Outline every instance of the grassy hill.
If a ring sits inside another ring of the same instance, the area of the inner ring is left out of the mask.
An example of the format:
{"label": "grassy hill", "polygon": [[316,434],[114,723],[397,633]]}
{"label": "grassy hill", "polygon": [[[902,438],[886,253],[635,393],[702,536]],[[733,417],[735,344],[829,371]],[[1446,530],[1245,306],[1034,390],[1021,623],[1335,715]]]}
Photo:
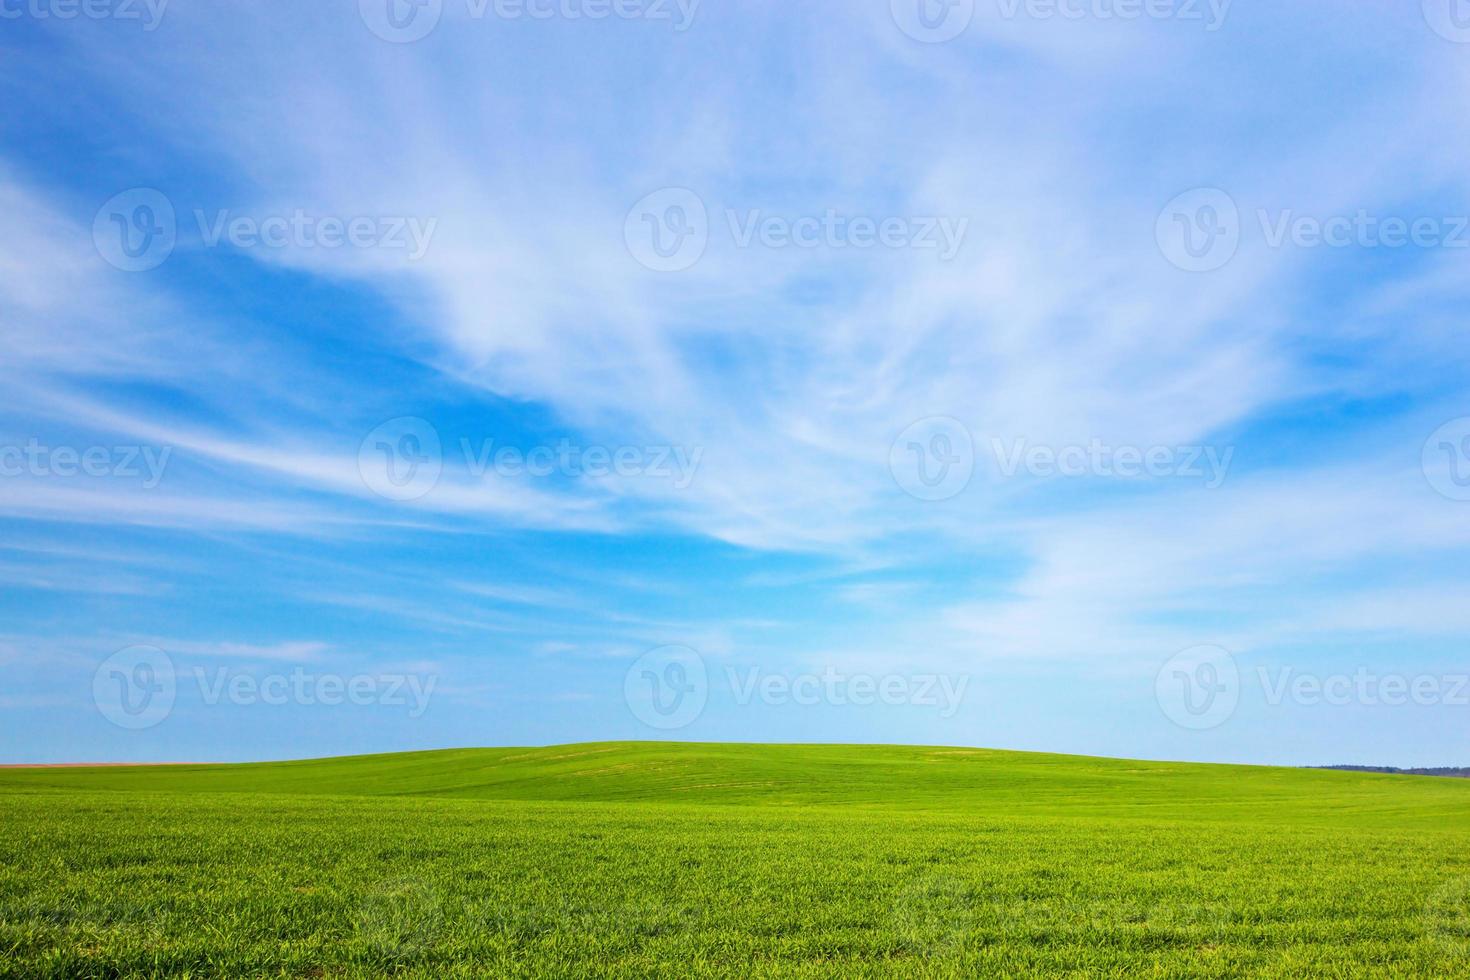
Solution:
{"label": "grassy hill", "polygon": [[1055,976],[1463,976],[1470,961],[1470,782],[1333,771],[1160,763],[936,747],[604,743],[529,749],[476,749],[245,765],[0,770],[0,976],[379,976],[748,976],[1032,975]]}
{"label": "grassy hill", "polygon": [[253,764],[0,770],[0,791],[46,788],[205,793],[302,793],[355,796],[416,796],[493,800],[607,802],[764,806],[829,805],[1005,813],[1089,813],[1156,819],[1325,819],[1334,824],[1381,821],[1470,828],[1470,785],[1384,777],[1378,774],[1285,768],[1153,762],[965,748],[886,746],[652,743],[591,743],[534,748],[463,749]]}

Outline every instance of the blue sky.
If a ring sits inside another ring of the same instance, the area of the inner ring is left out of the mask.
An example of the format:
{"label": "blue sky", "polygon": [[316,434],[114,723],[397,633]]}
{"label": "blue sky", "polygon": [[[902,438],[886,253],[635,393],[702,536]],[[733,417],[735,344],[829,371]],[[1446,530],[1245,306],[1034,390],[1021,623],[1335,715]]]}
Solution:
{"label": "blue sky", "polygon": [[1242,762],[1466,765],[1470,709],[1470,353],[1465,324],[1470,238],[1470,10],[1456,0],[1380,5],[1001,0],[768,3],[392,1],[208,4],[0,2],[1,354],[8,370],[0,411],[0,755],[7,761],[240,759],[619,738],[939,743]]}

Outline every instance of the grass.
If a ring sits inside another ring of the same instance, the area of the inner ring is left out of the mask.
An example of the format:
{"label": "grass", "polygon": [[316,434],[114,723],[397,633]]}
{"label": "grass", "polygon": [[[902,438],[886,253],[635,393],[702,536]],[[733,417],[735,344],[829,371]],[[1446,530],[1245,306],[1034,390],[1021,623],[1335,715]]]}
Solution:
{"label": "grass", "polygon": [[0,770],[0,976],[691,976],[1281,976],[1470,976],[1470,781],[1356,773],[1155,763],[947,748],[635,744],[434,752],[239,766]]}

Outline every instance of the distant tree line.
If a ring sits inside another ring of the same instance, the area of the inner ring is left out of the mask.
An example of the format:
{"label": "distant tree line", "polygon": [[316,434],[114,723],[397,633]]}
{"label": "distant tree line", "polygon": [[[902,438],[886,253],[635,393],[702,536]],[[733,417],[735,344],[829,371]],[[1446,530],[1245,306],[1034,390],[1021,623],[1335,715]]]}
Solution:
{"label": "distant tree line", "polygon": [[1310,768],[1345,771],[1447,777],[1456,778],[1470,778],[1470,767],[1401,768],[1354,765],[1332,765],[1326,766],[1307,767]]}

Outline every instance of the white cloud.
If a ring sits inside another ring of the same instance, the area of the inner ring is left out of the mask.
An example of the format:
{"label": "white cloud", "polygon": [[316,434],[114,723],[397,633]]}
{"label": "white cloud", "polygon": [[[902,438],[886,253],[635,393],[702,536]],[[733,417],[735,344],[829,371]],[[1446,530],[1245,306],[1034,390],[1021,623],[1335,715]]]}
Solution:
{"label": "white cloud", "polygon": [[[1466,138],[1458,104],[1444,90],[1465,76],[1427,33],[1412,58],[1327,115],[1282,97],[1324,61],[1388,70],[1374,31],[1409,29],[1395,12],[1307,10],[1284,14],[1269,36],[1251,11],[1235,11],[1236,42],[1296,51],[1307,69],[1268,51],[1238,65],[1219,36],[1141,25],[979,21],[961,44],[922,53],[885,22],[881,6],[849,15],[825,9],[790,26],[814,53],[779,85],[731,82],[741,70],[760,80],[756,56],[731,53],[720,31],[659,50],[663,74],[637,75],[637,52],[579,46],[568,32],[546,33],[535,63],[481,23],[414,48],[377,44],[352,18],[303,13],[330,58],[269,16],[237,7],[230,18],[177,12],[207,40],[188,48],[159,45],[149,72],[118,75],[136,103],[164,109],[175,139],[228,168],[179,210],[230,205],[255,214],[292,210],[437,218],[433,245],[418,263],[376,250],[255,250],[264,263],[378,289],[397,302],[406,327],[364,323],[362,343],[410,351],[453,383],[532,403],[595,440],[702,447],[701,471],[686,491],[647,479],[553,491],[450,471],[436,490],[388,519],[612,532],[669,527],[755,549],[814,551],[849,561],[921,566],[935,556],[1017,556],[1027,569],[1006,589],[913,617],[940,646],[994,656],[1120,657],[1193,639],[1192,629],[1160,623],[1158,616],[1219,597],[1300,586],[1346,563],[1399,560],[1467,545],[1454,514],[1430,507],[1407,469],[1359,454],[1303,474],[1294,460],[1209,494],[1184,485],[1151,486],[1125,501],[979,477],[964,496],[932,507],[904,497],[885,468],[891,440],[915,419],[953,415],[977,434],[1059,445],[1101,440],[1141,447],[1203,442],[1245,427],[1294,399],[1360,394],[1371,363],[1334,364],[1320,354],[1374,348],[1411,357],[1455,342],[1443,323],[1429,339],[1362,317],[1301,319],[1324,257],[1246,243],[1225,270],[1201,277],[1169,266],[1152,237],[1158,208],[1189,186],[1227,187],[1248,217],[1258,206],[1324,214],[1403,206],[1408,185],[1465,193],[1462,156],[1422,149]],[[166,443],[275,490],[306,488],[375,509],[348,446],[322,425],[296,432],[236,418],[246,436],[147,418],[51,388],[53,410],[74,423]],[[10,515],[193,526],[301,527],[350,519],[324,502],[195,491],[148,496],[7,485],[0,509]],[[834,208],[873,216],[927,214],[969,218],[965,249],[949,264],[923,252],[822,252],[736,248],[721,230],[725,207],[787,213]],[[33,244],[2,267],[27,325],[8,340],[31,361],[55,366],[78,341],[43,337],[40,316],[91,324],[108,303],[139,309],[170,302],[151,281],[76,310],[47,307],[57,295],[96,295],[73,228],[19,199]],[[621,241],[627,207],[660,185],[697,188],[717,230],[704,259],[686,274],[654,274],[636,265]],[[1382,317],[1412,313],[1422,294],[1389,284],[1360,286]],[[97,370],[161,356],[151,336],[119,338]],[[469,611],[402,609],[466,628],[519,628]],[[1232,637],[1250,644],[1289,610],[1267,607],[1242,618]],[[545,86],[537,113],[504,92],[536,67]],[[269,52],[277,69],[239,97],[238,72]],[[535,606],[538,595],[487,592],[484,597]],[[626,99],[629,72],[645,86]]]}

